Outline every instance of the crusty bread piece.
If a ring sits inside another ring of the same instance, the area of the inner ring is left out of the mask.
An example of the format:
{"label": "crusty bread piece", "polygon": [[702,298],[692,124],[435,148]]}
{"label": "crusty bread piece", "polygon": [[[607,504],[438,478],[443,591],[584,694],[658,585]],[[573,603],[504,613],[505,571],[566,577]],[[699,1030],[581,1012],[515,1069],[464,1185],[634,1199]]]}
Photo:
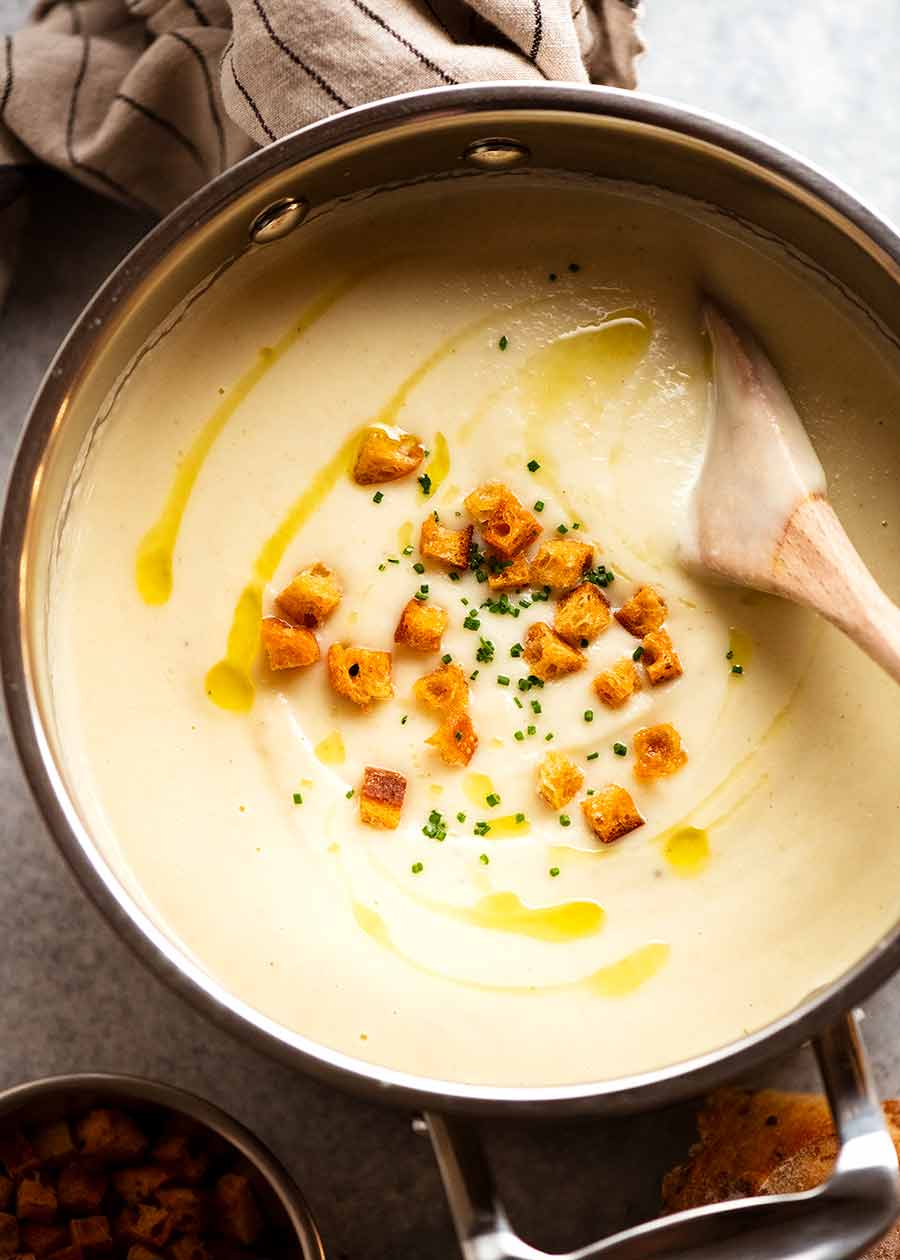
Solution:
{"label": "crusty bread piece", "polygon": [[[688,1160],[665,1175],[662,1190],[663,1209],[672,1212],[741,1197],[798,1192],[812,1189],[828,1179],[838,1150],[828,1104],[823,1096],[765,1090],[755,1092],[727,1088],[710,1095],[698,1117],[699,1142],[690,1150]],[[865,1260],[900,1260],[900,1222],[866,1254]],[[900,1099],[882,1103],[889,1131],[900,1155]]]}

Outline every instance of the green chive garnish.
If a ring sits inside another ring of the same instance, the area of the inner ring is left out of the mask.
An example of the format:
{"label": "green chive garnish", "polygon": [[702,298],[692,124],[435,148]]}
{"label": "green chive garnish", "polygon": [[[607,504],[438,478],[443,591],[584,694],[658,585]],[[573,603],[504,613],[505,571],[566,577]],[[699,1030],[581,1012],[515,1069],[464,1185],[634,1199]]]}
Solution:
{"label": "green chive garnish", "polygon": [[540,465],[538,461],[534,459],[530,459],[526,466],[529,471],[533,473],[540,469]]}
{"label": "green chive garnish", "polygon": [[640,661],[644,653],[644,649],[642,645],[637,646],[632,654],[632,659],[635,661]]}
{"label": "green chive garnish", "polygon": [[424,868],[423,863],[419,861],[412,864],[411,869],[412,874],[418,874],[422,872]]}
{"label": "green chive garnish", "polygon": [[584,711],[583,716],[584,721],[588,723],[592,722],[594,718],[593,710],[588,709]]}
{"label": "green chive garnish", "polygon": [[613,745],[613,750],[616,755],[624,757],[627,753],[627,746],[620,742],[615,742]]}
{"label": "green chive garnish", "polygon": [[506,335],[503,335],[499,340],[498,344],[500,351],[505,351],[507,348],[509,343]]}
{"label": "green chive garnish", "polygon": [[560,869],[557,867],[551,867],[549,870],[549,875],[554,878],[560,875]]}
{"label": "green chive garnish", "polygon": [[599,752],[595,751],[587,755],[586,760],[591,761],[597,759],[599,756]]}
{"label": "green chive garnish", "polygon": [[383,500],[384,496],[383,492],[377,491],[373,496],[373,500],[376,504],[380,504]]}
{"label": "green chive garnish", "polygon": [[300,792],[294,792],[293,795],[293,802],[295,805],[299,805],[303,803],[303,798]]}
{"label": "green chive garnish", "polygon": [[504,687],[508,686],[510,682],[510,677],[503,675],[498,675],[496,680],[499,685]]}
{"label": "green chive garnish", "polygon": [[541,500],[537,500],[532,507],[535,512],[542,512],[545,507],[545,503]]}
{"label": "green chive garnish", "polygon": [[559,822],[561,826],[566,827],[571,826],[571,821],[570,817],[566,814],[561,814],[559,817]]}

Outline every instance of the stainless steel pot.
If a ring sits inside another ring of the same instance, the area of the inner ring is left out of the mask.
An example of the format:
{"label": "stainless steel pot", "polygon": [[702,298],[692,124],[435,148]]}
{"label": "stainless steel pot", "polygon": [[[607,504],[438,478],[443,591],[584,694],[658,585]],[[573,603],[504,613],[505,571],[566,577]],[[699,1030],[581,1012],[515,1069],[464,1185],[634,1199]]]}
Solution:
{"label": "stainless steel pot", "polygon": [[682,1255],[742,1256],[776,1253],[833,1259],[855,1255],[890,1224],[899,1206],[895,1155],[872,1094],[850,1009],[900,966],[900,924],[845,975],[766,1028],[696,1059],[630,1078],[547,1088],[491,1088],[425,1079],[360,1062],[281,1028],[222,989],[158,931],[116,879],[80,816],[63,772],[48,676],[45,628],[49,559],[66,484],[85,435],[122,368],[184,296],[228,260],[248,249],[278,249],[277,240],[301,227],[309,209],[371,189],[471,172],[527,167],[627,180],[693,197],[813,261],[900,346],[900,239],[890,227],[828,178],[761,139],[664,101],[609,89],[489,84],[411,94],[338,115],[274,144],[227,172],[171,215],[130,255],[95,297],[59,352],[34,403],[14,465],[0,536],[5,597],[0,613],[4,687],[14,738],[40,808],[61,850],[85,888],[116,929],[154,970],[218,1022],[293,1065],[368,1096],[426,1109],[464,1251],[470,1258],[540,1256],[512,1236],[493,1194],[488,1170],[459,1112],[502,1112],[528,1116],[618,1112],[672,1103],[814,1036],[843,1147],[834,1176],[822,1192],[683,1214],[577,1254],[637,1257],[673,1250]]}
{"label": "stainless steel pot", "polygon": [[252,1134],[230,1116],[203,1099],[171,1086],[135,1076],[102,1073],[53,1076],[14,1087],[0,1093],[0,1124],[40,1125],[75,1116],[93,1107],[114,1106],[126,1108],[135,1115],[173,1113],[184,1116],[225,1141],[234,1149],[240,1171],[249,1179],[268,1222],[288,1250],[294,1242],[302,1260],[325,1260],[320,1236],[300,1190],[274,1156]]}

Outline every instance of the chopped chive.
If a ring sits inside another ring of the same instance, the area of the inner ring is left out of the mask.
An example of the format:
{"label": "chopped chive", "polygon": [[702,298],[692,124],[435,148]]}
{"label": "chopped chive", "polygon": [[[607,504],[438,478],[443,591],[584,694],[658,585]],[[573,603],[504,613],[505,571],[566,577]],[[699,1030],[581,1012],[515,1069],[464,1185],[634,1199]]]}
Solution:
{"label": "chopped chive", "polygon": [[501,799],[499,795],[495,793],[490,793],[485,798],[487,806],[494,807],[500,804]]}
{"label": "chopped chive", "polygon": [[473,833],[477,835],[486,835],[490,830],[490,824],[485,821],[478,821],[473,828]]}
{"label": "chopped chive", "polygon": [[481,623],[475,611],[470,611],[464,620],[463,627],[468,630],[476,630],[480,629]]}
{"label": "chopped chive", "polygon": [[480,672],[477,668],[469,676],[471,681],[474,681],[478,676]]}
{"label": "chopped chive", "polygon": [[737,675],[743,675],[743,665],[732,665],[731,669],[731,673]]}
{"label": "chopped chive", "polygon": [[597,759],[599,756],[599,752],[595,751],[587,755],[586,760],[591,761]]}
{"label": "chopped chive", "polygon": [[520,678],[517,683],[519,690],[526,692],[531,689],[531,685],[530,681],[526,678]]}
{"label": "chopped chive", "polygon": [[559,817],[559,822],[561,826],[566,827],[571,826],[571,821],[570,817],[566,814],[561,814]]}
{"label": "chopped chive", "polygon": [[487,854],[483,853],[479,856],[480,863],[484,865],[488,865],[490,860]]}
{"label": "chopped chive", "polygon": [[524,597],[518,601],[521,608],[526,609],[531,606],[532,601],[526,597]]}
{"label": "chopped chive", "polygon": [[517,643],[510,648],[510,656],[516,658],[522,656],[524,649],[523,644]]}
{"label": "chopped chive", "polygon": [[594,718],[593,710],[588,709],[584,711],[583,716],[584,721],[588,723],[592,722]]}
{"label": "chopped chive", "polygon": [[536,725],[528,725],[526,729],[529,736],[532,736],[536,734]]}
{"label": "chopped chive", "polygon": [[623,757],[627,755],[627,745],[617,741],[613,745],[613,752],[618,756]]}
{"label": "chopped chive", "polygon": [[421,575],[425,572],[425,565],[421,562],[416,562],[412,567],[413,571]]}
{"label": "chopped chive", "polygon": [[545,503],[541,500],[536,500],[533,506],[533,510],[536,512],[542,512],[545,507]]}
{"label": "chopped chive", "polygon": [[521,812],[517,812],[515,816],[515,821],[518,825],[525,822],[525,814]]}
{"label": "chopped chive", "polygon": [[594,795],[595,791],[595,789],[591,788],[592,789],[588,789],[587,794],[589,796]]}
{"label": "chopped chive", "polygon": [[389,557],[387,559],[387,563],[392,564],[400,564],[399,558]]}
{"label": "chopped chive", "polygon": [[431,810],[427,823],[423,826],[422,830],[423,834],[440,842],[445,840],[447,833],[447,826],[446,821],[438,810]]}
{"label": "chopped chive", "polygon": [[346,792],[346,799],[351,799],[354,795],[354,789],[352,788]]}
{"label": "chopped chive", "polygon": [[509,343],[506,334],[500,337],[498,342],[498,346],[501,351],[505,351],[507,348]]}
{"label": "chopped chive", "polygon": [[401,718],[401,725],[405,725],[406,724],[408,719],[408,715],[404,714]]}
{"label": "chopped chive", "polygon": [[452,655],[446,652],[441,658],[442,664],[448,665],[452,660]]}
{"label": "chopped chive", "polygon": [[372,502],[379,504],[383,501],[384,497],[384,493],[379,490],[374,493]]}
{"label": "chopped chive", "polygon": [[554,878],[559,876],[560,872],[560,868],[555,866],[550,868],[549,869],[549,875]]}
{"label": "chopped chive", "polygon": [[559,524],[557,527],[557,532],[562,535],[568,533],[568,527],[564,524]]}
{"label": "chopped chive", "polygon": [[578,530],[582,527],[580,522],[573,522],[572,526],[570,527],[574,530]]}
{"label": "chopped chive", "polygon": [[632,659],[635,661],[640,661],[644,653],[644,649],[642,645],[638,645],[632,654]]}
{"label": "chopped chive", "polygon": [[533,473],[539,470],[541,466],[538,461],[532,458],[526,465],[527,470]]}
{"label": "chopped chive", "polygon": [[299,805],[303,803],[303,798],[300,792],[294,792],[293,795],[293,802],[295,805]]}
{"label": "chopped chive", "polygon": [[550,732],[545,735],[545,742],[549,742],[550,741],[554,738],[554,733]]}
{"label": "chopped chive", "polygon": [[510,682],[510,678],[505,675],[498,675],[496,680],[499,685],[504,687],[508,686]]}
{"label": "chopped chive", "polygon": [[421,487],[424,495],[427,496],[431,493],[432,482],[429,474],[425,473],[423,475],[419,476],[417,480]]}
{"label": "chopped chive", "polygon": [[413,546],[410,544],[403,548],[402,553],[405,556],[411,555],[413,552]]}
{"label": "chopped chive", "polygon": [[456,814],[457,822],[464,823],[466,819],[466,814],[461,811]]}
{"label": "chopped chive", "polygon": [[412,864],[411,869],[412,874],[418,874],[422,872],[424,868],[423,863],[419,861]]}
{"label": "chopped chive", "polygon": [[494,659],[495,649],[493,643],[481,636],[479,642],[479,646],[476,653],[476,660],[482,663],[489,663]]}
{"label": "chopped chive", "polygon": [[523,741],[525,737],[522,730],[516,730],[514,733],[514,738],[518,741]]}
{"label": "chopped chive", "polygon": [[449,575],[450,580],[456,582],[460,581],[460,574],[456,571],[451,571]]}
{"label": "chopped chive", "polygon": [[734,655],[734,654],[733,650],[729,650],[726,654],[726,659],[728,660],[732,660]]}
{"label": "chopped chive", "polygon": [[386,564],[383,562],[378,565],[378,571],[383,573],[386,569]]}
{"label": "chopped chive", "polygon": [[524,707],[521,701],[518,696],[513,696],[514,702],[518,708],[522,709]]}
{"label": "chopped chive", "polygon": [[533,700],[530,702],[532,710],[536,714],[542,714],[542,707],[540,701],[536,700]]}

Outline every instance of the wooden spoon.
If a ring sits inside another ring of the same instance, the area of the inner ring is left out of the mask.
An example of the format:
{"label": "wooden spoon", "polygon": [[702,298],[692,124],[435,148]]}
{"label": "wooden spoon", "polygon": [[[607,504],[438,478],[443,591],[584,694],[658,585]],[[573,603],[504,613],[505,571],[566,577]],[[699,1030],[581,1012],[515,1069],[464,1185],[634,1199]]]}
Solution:
{"label": "wooden spoon", "polygon": [[852,545],[827,498],[825,474],[800,419],[774,367],[753,337],[730,321],[709,301],[703,311],[714,354],[712,414],[704,460],[692,493],[683,557],[692,567],[742,585],[777,594],[818,611],[851,638],[898,682],[900,678],[900,610],[883,592]]}

